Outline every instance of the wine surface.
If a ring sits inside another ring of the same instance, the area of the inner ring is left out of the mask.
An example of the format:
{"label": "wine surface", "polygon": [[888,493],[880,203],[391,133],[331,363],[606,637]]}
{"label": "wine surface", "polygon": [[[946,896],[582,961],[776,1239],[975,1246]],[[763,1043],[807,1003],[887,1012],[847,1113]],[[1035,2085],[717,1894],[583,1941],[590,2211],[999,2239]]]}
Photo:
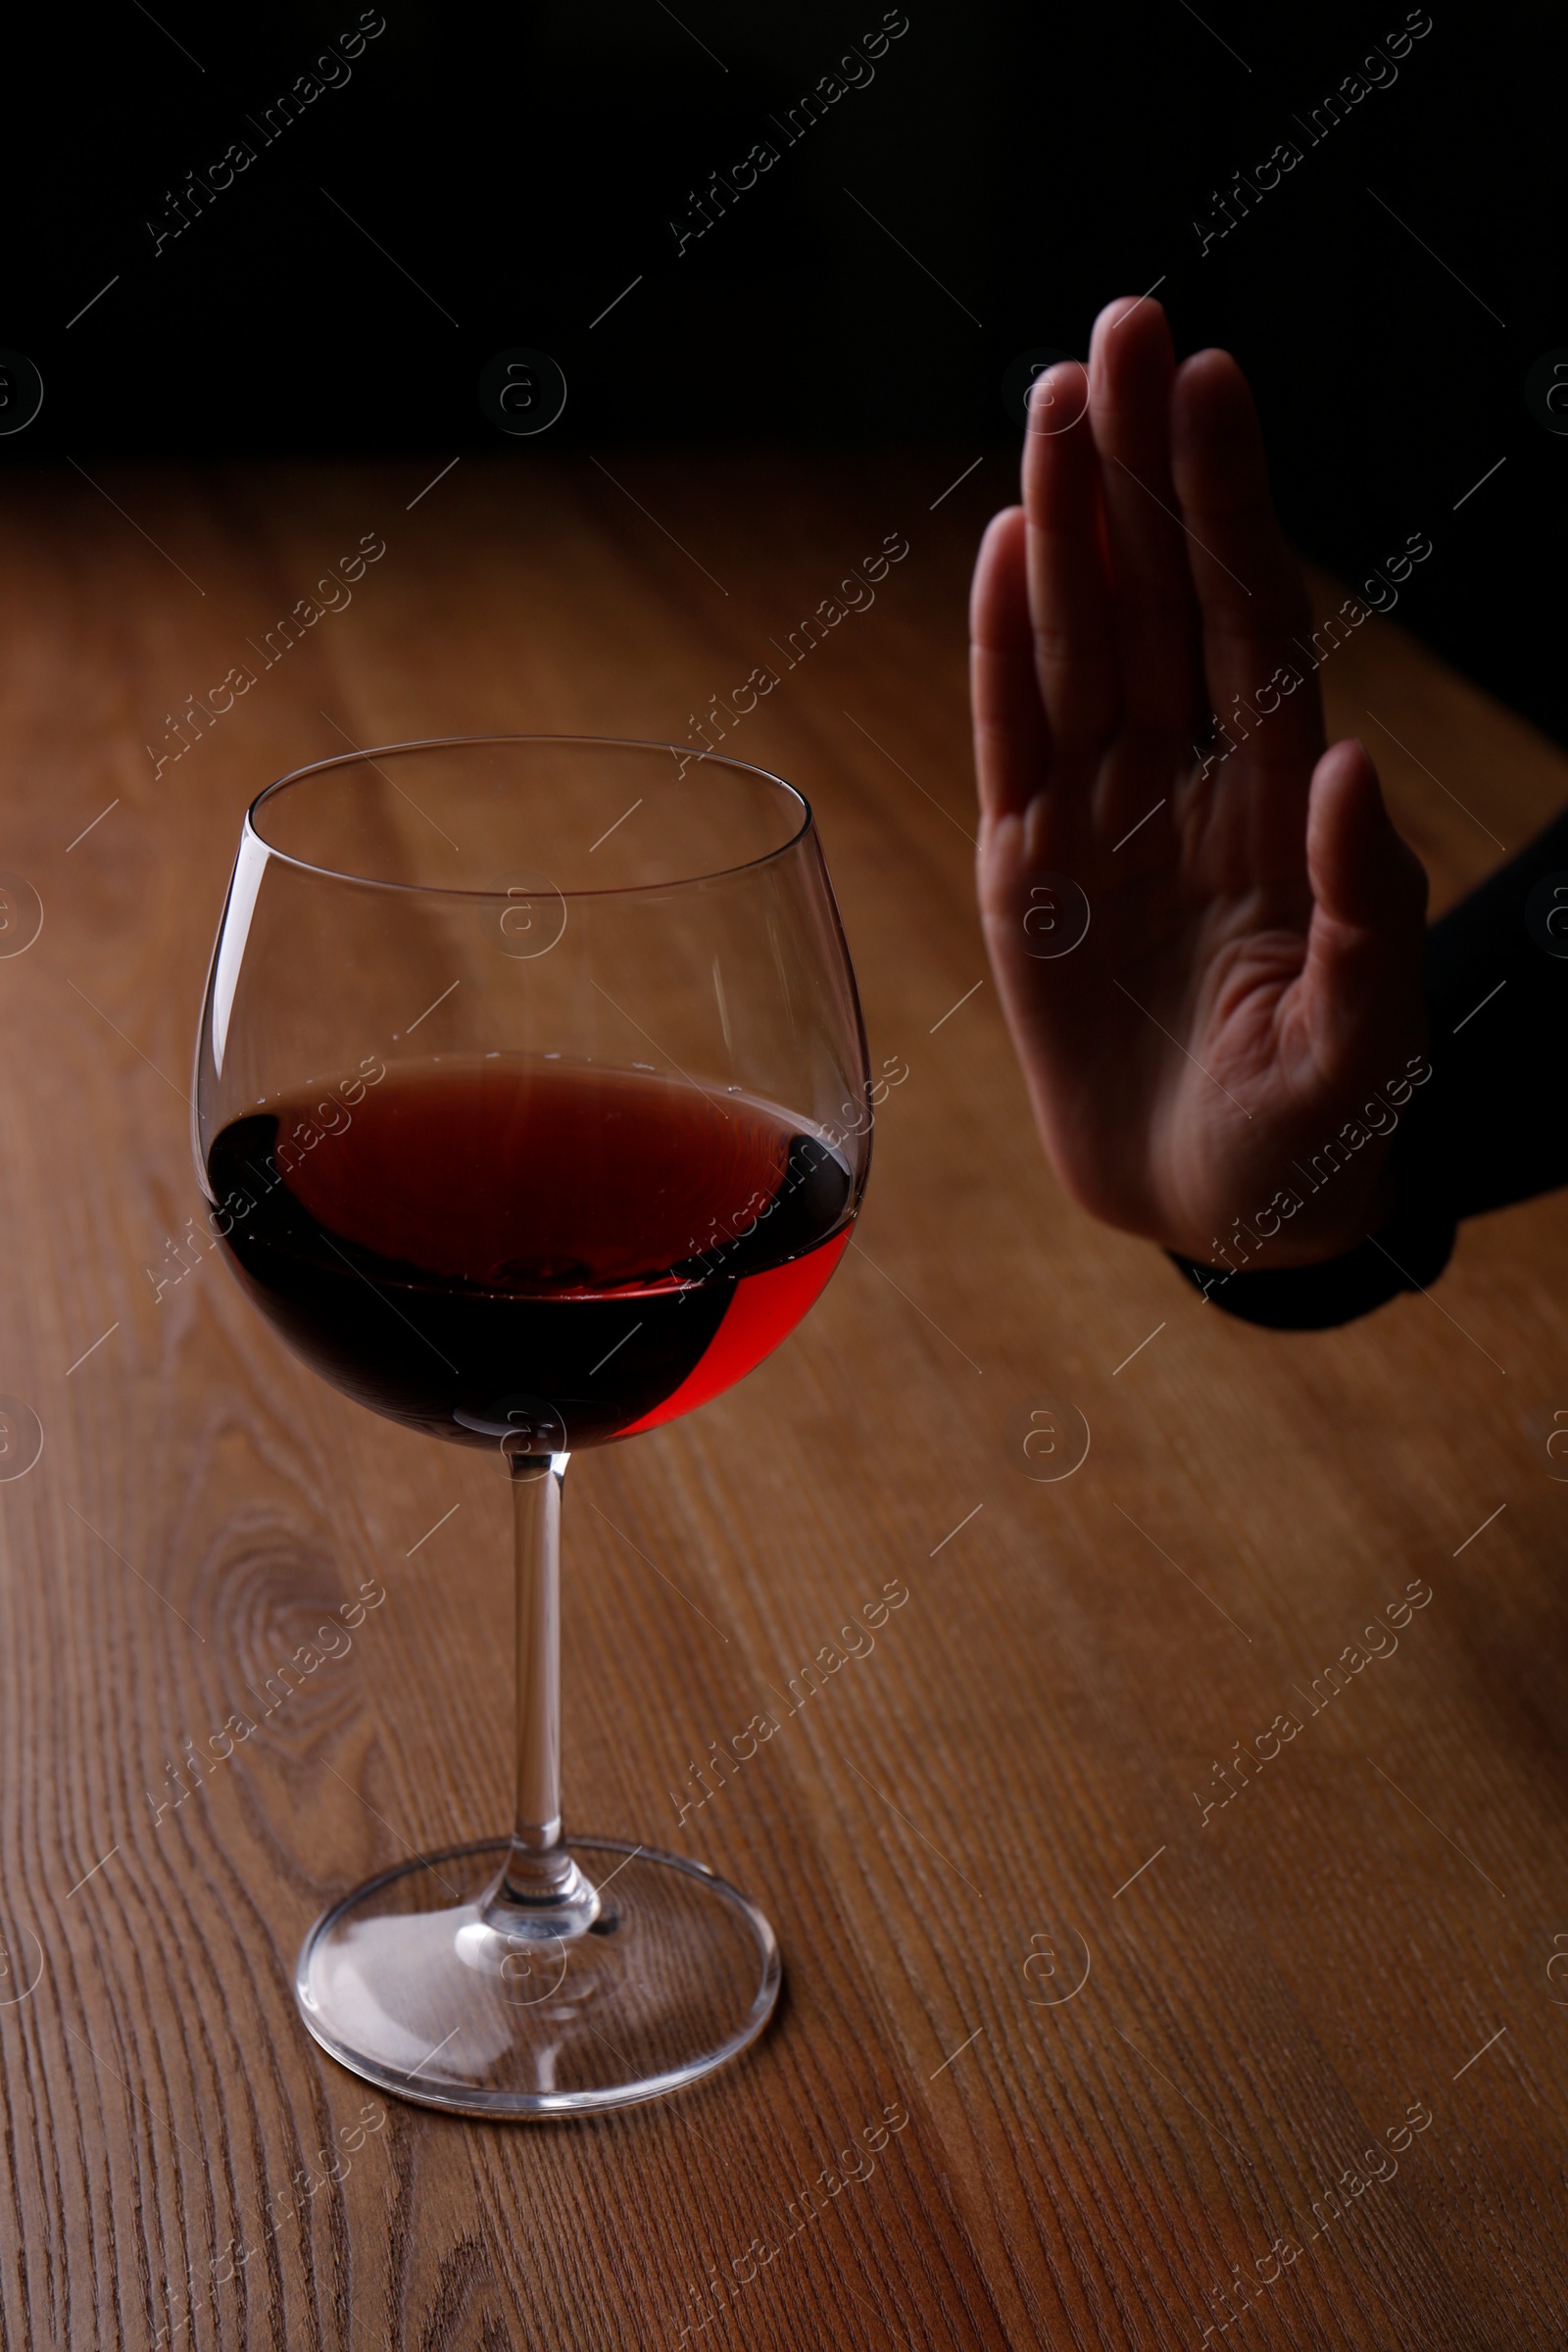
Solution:
{"label": "wine surface", "polygon": [[352,1107],[314,1089],[274,1098],[220,1131],[209,1152],[208,1178],[226,1250],[256,1303],[315,1369],[361,1401],[402,1422],[460,1443],[494,1446],[510,1427],[532,1431],[544,1451],[603,1443],[688,1411],[745,1376],[804,1316],[843,1252],[857,1204],[847,1162],[774,1104],[636,1070],[520,1054],[393,1063]]}

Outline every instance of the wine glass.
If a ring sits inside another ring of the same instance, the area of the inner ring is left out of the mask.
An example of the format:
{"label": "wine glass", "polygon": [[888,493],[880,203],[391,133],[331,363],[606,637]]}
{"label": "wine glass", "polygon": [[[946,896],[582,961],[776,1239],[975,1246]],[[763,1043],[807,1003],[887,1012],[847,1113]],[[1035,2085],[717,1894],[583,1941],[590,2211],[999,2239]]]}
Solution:
{"label": "wine glass", "polygon": [[793,787],[754,766],[669,745],[576,737],[494,736],[408,744],[324,760],[276,781],[249,808],[212,962],[197,1050],[192,1145],[214,1230],[251,1299],[308,1364],[364,1404],[427,1435],[498,1452],[510,1475],[515,1527],[516,1811],[511,1838],[454,1847],[380,1874],[318,1919],[297,1962],[296,1996],[309,2031],[336,2059],[385,2090],[436,2108],[502,2117],[548,2117],[626,2105],[680,2088],[740,2052],[766,2025],[781,1980],[774,1932],[747,1897],[698,1862],[634,1840],[564,1834],[559,1771],[559,1524],[568,1453],[654,1428],[720,1393],[755,1367],[808,1311],[846,1248],[868,1171],[870,1111],[865,1043],[853,974],[809,806]]}

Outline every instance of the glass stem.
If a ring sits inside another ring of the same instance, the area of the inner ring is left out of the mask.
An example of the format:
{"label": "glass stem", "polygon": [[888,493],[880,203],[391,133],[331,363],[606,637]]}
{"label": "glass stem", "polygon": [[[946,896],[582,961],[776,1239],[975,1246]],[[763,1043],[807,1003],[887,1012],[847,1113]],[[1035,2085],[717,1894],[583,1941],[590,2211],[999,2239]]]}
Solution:
{"label": "glass stem", "polygon": [[508,1440],[504,1446],[511,1476],[514,1516],[516,1746],[515,1815],[507,1864],[487,1905],[487,1918],[499,1928],[503,1912],[512,1932],[537,1936],[581,1935],[601,1911],[598,1895],[562,1841],[560,1756],[560,1522],[566,1453],[527,1453]]}

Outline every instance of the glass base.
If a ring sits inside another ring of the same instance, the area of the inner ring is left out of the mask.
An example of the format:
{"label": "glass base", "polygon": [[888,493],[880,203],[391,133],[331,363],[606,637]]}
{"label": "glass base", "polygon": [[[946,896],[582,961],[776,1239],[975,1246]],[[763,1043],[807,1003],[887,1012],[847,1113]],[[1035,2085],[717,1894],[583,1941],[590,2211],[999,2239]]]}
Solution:
{"label": "glass base", "polygon": [[610,1838],[571,1838],[566,1850],[599,1894],[598,1915],[584,1931],[564,1936],[505,1899],[508,1839],[453,1847],[368,1881],[319,1917],[304,1941],[296,1971],[296,1997],[306,2026],[330,2056],[378,2088],[420,2105],[476,2116],[543,2120],[621,2107],[667,2095],[731,2060],[760,2034],[773,2010],[782,1978],[776,1938],[766,1918],[737,1889],[694,1860]]}

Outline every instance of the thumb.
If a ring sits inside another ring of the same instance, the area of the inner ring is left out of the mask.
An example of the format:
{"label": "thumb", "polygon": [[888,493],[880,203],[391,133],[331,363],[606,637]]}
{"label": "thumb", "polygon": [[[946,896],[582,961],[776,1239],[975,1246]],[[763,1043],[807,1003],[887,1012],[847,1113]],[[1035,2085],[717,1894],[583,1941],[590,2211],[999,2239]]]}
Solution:
{"label": "thumb", "polygon": [[1428,892],[1426,871],[1390,818],[1371,759],[1359,739],[1347,739],[1332,746],[1317,762],[1310,784],[1306,846],[1308,875],[1314,902],[1306,962],[1332,1040],[1364,1030],[1372,991],[1416,1003]]}
{"label": "thumb", "polygon": [[1310,784],[1306,845],[1309,880],[1318,909],[1335,924],[1384,934],[1394,922],[1424,922],[1427,894],[1425,870],[1390,819],[1371,759],[1358,738],[1337,742],[1317,762]]}

